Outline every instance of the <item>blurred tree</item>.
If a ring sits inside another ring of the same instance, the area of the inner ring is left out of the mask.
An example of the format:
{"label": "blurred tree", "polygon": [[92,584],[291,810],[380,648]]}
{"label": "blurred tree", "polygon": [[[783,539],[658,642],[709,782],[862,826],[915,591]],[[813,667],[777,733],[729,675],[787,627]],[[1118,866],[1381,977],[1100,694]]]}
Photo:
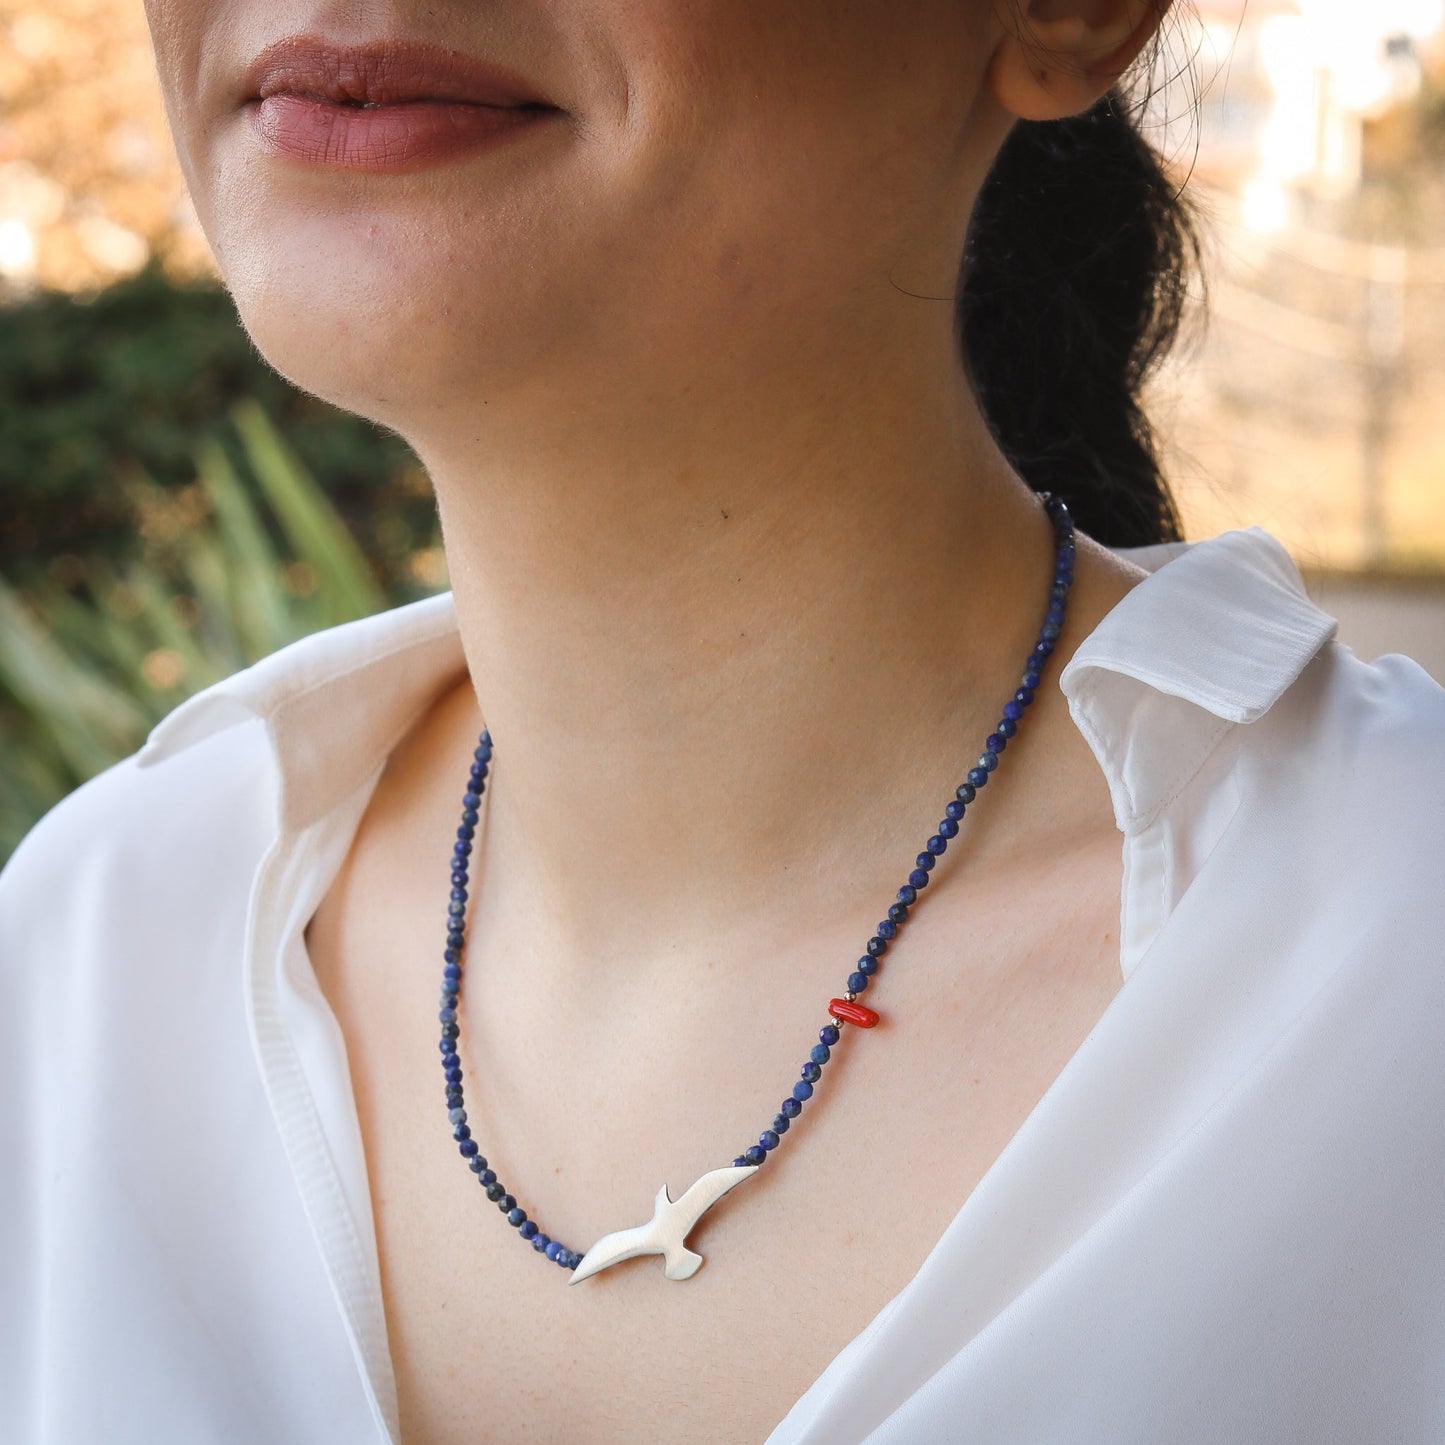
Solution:
{"label": "blurred tree", "polygon": [[119,568],[95,552],[72,558],[68,576],[38,579],[24,593],[0,580],[0,863],[45,811],[78,784],[136,750],[154,723],[186,696],[311,631],[372,613],[388,604],[371,567],[325,496],[256,402],[247,400],[233,406],[226,433],[196,443],[193,481],[167,492],[137,472],[126,487],[140,515],[144,550],[137,560]]}
{"label": "blurred tree", "polygon": [[7,502],[0,534],[0,572],[23,585],[59,557],[97,552],[117,562],[139,555],[135,509],[122,484],[140,471],[168,490],[193,480],[195,449],[203,438],[223,436],[225,414],[235,401],[247,396],[262,402],[364,546],[388,592],[399,597],[416,591],[415,553],[435,548],[438,528],[429,484],[407,446],[394,435],[296,390],[260,359],[239,324],[227,293],[208,279],[173,284],[155,264],[84,299],[44,290],[0,310],[0,490]]}
{"label": "blurred tree", "polygon": [[71,290],[98,286],[138,270],[154,254],[176,275],[197,275],[212,271],[212,262],[187,198],[166,125],[142,4],[133,0],[0,0],[0,276],[14,291],[32,284]]}

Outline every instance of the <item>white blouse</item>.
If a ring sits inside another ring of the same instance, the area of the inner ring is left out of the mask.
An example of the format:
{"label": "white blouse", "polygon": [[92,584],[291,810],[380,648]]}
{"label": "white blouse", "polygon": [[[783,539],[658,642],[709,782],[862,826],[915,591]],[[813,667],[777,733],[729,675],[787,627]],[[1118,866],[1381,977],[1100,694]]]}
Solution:
{"label": "white blouse", "polygon": [[[980,1445],[1445,1441],[1445,945],[1442,934],[1445,691],[1400,654],[1366,663],[1338,642],[1277,539],[1255,527],[1200,542],[1122,551],[1151,571],[1078,648],[1057,681],[1109,784],[1122,837],[1121,989],[908,1283],[796,1402],[767,1445],[960,1441]],[[177,707],[139,753],[73,793],[30,834],[0,878],[0,1440],[18,1445],[399,1444],[396,1403],[362,1141],[340,1028],[315,982],[302,931],[341,863],[390,747],[465,666],[449,593],[305,639]]]}

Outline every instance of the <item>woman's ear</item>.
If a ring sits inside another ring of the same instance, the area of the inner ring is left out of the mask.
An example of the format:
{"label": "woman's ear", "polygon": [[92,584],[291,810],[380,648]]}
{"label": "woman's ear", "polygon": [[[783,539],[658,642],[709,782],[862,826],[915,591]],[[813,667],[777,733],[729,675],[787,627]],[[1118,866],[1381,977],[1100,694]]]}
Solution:
{"label": "woman's ear", "polygon": [[1000,105],[1017,119],[1052,120],[1086,111],[1121,77],[1155,33],[1172,0],[999,0],[1003,32],[989,64],[986,85]]}

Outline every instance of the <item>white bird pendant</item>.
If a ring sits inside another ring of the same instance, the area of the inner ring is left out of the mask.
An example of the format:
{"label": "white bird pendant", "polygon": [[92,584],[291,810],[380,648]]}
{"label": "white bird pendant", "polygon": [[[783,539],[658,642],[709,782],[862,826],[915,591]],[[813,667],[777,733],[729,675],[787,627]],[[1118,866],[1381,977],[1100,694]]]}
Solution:
{"label": "white bird pendant", "polygon": [[605,1235],[589,1248],[571,1275],[570,1283],[577,1283],[622,1260],[648,1254],[664,1255],[664,1275],[671,1280],[690,1279],[703,1263],[703,1257],[685,1247],[686,1237],[709,1207],[745,1179],[757,1172],[757,1165],[727,1167],[706,1173],[675,1202],[670,1199],[666,1184],[659,1189],[650,1223]]}

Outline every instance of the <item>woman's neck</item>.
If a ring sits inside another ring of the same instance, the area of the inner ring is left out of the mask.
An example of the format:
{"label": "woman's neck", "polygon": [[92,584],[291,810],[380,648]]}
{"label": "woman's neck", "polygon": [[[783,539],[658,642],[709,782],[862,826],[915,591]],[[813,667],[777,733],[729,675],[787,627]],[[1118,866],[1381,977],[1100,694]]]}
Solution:
{"label": "woman's neck", "polygon": [[436,483],[461,634],[475,691],[459,694],[436,733],[438,778],[448,790],[483,716],[497,746],[483,858],[505,868],[512,899],[525,896],[559,948],[585,943],[591,957],[625,954],[645,934],[684,947],[746,935],[748,922],[835,908],[840,898],[886,904],[916,853],[1010,697],[1043,615],[1052,568],[1052,532],[1040,506],[997,453],[961,375],[930,383],[924,375],[832,394],[761,384],[699,403],[619,389],[607,409],[583,399],[525,427],[490,415],[484,436],[413,438]]}

